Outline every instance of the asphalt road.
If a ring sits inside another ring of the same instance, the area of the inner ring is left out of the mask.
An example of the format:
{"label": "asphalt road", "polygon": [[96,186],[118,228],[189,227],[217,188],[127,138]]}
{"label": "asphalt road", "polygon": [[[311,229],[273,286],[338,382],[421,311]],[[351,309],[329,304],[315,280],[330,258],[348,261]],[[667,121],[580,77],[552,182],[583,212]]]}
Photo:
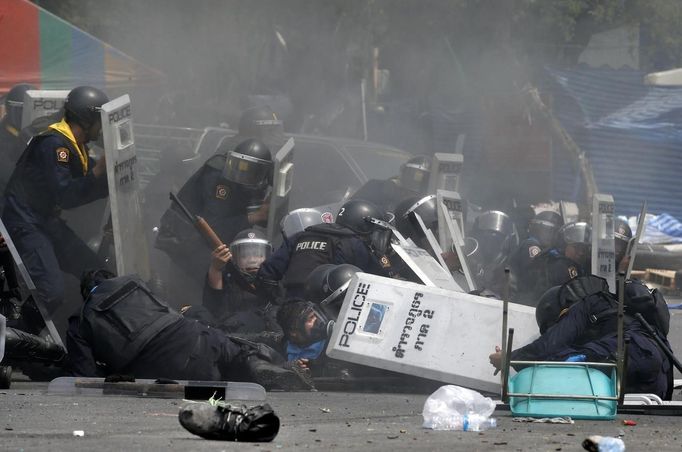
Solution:
{"label": "asphalt road", "polygon": [[[294,393],[270,392],[267,399],[281,419],[280,433],[273,442],[251,444],[208,441],[192,435],[179,425],[177,415],[181,400],[116,397],[70,397],[46,395],[46,383],[14,383],[12,389],[0,393],[0,450],[68,450],[72,451],[145,450],[251,450],[255,451],[298,450],[420,450],[579,451],[583,438],[595,434],[613,436],[621,435],[629,451],[655,450],[659,451],[682,450],[682,435],[680,417],[621,415],[614,421],[576,421],[574,425],[552,424],[533,424],[513,422],[508,412],[495,412],[499,427],[483,432],[434,431],[422,428],[421,410],[428,394],[378,394],[318,392]],[[636,426],[623,426],[623,419],[631,419],[637,422]],[[84,430],[84,437],[74,437],[73,430]]]}

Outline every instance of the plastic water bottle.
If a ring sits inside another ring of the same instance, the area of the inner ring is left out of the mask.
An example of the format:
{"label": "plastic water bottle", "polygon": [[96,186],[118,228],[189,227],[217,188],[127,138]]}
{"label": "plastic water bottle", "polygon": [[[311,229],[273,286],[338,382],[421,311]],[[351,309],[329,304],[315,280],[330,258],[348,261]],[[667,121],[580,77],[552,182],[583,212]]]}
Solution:
{"label": "plastic water bottle", "polygon": [[625,444],[620,438],[596,436],[591,436],[584,440],[583,445],[584,448],[589,451],[600,452],[625,452]]}
{"label": "plastic water bottle", "polygon": [[473,431],[478,432],[487,430],[493,428],[497,426],[495,418],[483,417],[479,415],[465,415],[462,420],[462,431]]}

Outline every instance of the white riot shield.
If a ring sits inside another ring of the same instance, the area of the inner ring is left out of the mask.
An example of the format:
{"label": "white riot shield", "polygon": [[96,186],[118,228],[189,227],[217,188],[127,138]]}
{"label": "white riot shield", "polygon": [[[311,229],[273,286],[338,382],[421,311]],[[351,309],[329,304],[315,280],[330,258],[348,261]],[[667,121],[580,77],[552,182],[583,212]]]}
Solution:
{"label": "white riot shield", "polygon": [[447,190],[457,192],[459,191],[459,185],[460,177],[463,165],[463,155],[452,153],[435,153],[433,159],[431,175],[429,182],[429,193],[435,193],[439,189]]}
{"label": "white riot shield", "polygon": [[[45,331],[42,331],[39,335],[47,340],[64,347],[63,343],[48,311],[42,298],[38,295],[36,287],[31,277],[2,220],[0,220],[0,234],[4,239],[24,283],[24,285],[19,287],[27,289],[42,317],[45,324]],[[23,301],[28,298],[28,294],[22,294]]]}
{"label": "white riot shield", "polygon": [[633,268],[638,246],[646,224],[647,205],[647,201],[644,201],[639,215],[637,229],[634,236],[631,240],[626,251],[626,256],[629,256],[629,261],[626,273],[626,279],[629,279]]}
{"label": "white riot shield", "polygon": [[[332,358],[464,386],[483,391],[500,392],[500,377],[493,375],[494,370],[487,357],[500,345],[500,331],[502,324],[502,301],[361,273],[357,273],[351,281],[326,351]],[[515,329],[514,345],[517,349],[539,336],[534,308],[509,303],[508,326]]]}
{"label": "white riot shield", "polygon": [[579,210],[577,204],[573,202],[560,201],[560,213],[564,222],[564,224],[572,222],[577,222],[579,215]]}
{"label": "white riot shield", "polygon": [[605,194],[595,194],[593,198],[592,227],[592,258],[591,263],[592,269],[591,273],[603,278],[608,282],[610,290],[615,293],[616,289],[615,278],[617,264],[615,260],[614,225],[614,214],[615,208],[613,196]]}
{"label": "white riot shield", "polygon": [[456,253],[468,286],[468,292],[476,290],[475,282],[470,272],[464,248],[464,238],[460,232],[460,228],[456,219],[452,219],[449,210],[444,203],[438,203],[439,217],[439,229],[441,218],[447,231],[447,236],[451,238],[452,247],[447,249],[453,249]]}
{"label": "white riot shield", "polygon": [[109,199],[112,223],[117,275],[137,274],[144,280],[148,280],[150,276],[148,248],[143,223],[139,185],[138,166],[133,129],[133,119],[129,95],[124,95],[103,105],[101,113],[109,192]]}
{"label": "white riot shield", "polygon": [[275,243],[279,236],[278,231],[280,221],[289,211],[289,194],[292,186],[294,165],[293,161],[294,155],[293,149],[295,144],[293,138],[289,138],[285,144],[276,153],[274,159],[274,172],[272,192],[271,192],[267,226],[267,236],[271,242]]}
{"label": "white riot shield", "polygon": [[449,271],[444,268],[425,250],[416,246],[407,243],[401,244],[397,244],[393,243],[391,246],[400,257],[420,279],[426,286],[437,287],[459,292],[465,292],[454,280]]}
{"label": "white riot shield", "polygon": [[[448,215],[450,219],[456,221],[457,225],[461,226],[461,235],[465,236],[464,208],[464,204],[459,193],[451,191],[438,189],[436,192],[436,197],[437,205],[443,204],[446,206]],[[440,209],[438,210],[439,238],[441,249],[449,249],[451,245],[451,235],[448,230],[445,221],[444,212]]]}
{"label": "white riot shield", "polygon": [[38,118],[50,115],[60,110],[64,105],[65,100],[69,92],[68,90],[28,90],[24,96],[24,104],[22,112],[22,129],[29,126]]}

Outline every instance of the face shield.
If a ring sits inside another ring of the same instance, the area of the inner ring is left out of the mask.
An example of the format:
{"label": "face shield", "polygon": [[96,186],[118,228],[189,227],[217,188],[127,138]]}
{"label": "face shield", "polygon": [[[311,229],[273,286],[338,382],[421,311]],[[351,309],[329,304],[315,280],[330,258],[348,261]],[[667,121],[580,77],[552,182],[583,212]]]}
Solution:
{"label": "face shield", "polygon": [[325,221],[321,212],[315,209],[305,208],[292,211],[281,220],[280,229],[285,239],[288,239],[297,233],[304,231],[307,227],[325,222]]}
{"label": "face shield", "polygon": [[6,116],[9,124],[17,130],[21,128],[22,117],[23,111],[23,101],[16,101],[8,100],[5,102],[6,112]]}
{"label": "face shield", "polygon": [[401,186],[409,190],[419,193],[426,191],[428,184],[430,172],[422,167],[423,166],[417,164],[407,163],[401,168],[400,181]]}
{"label": "face shield", "polygon": [[369,241],[372,248],[381,255],[385,255],[388,250],[391,242],[393,227],[386,221],[371,217],[366,217],[365,220],[373,225],[373,229],[369,234]]}
{"label": "face shield", "polygon": [[249,238],[245,239],[240,239],[235,241],[230,244],[230,249],[232,253],[235,265],[243,274],[253,275],[257,272],[263,262],[269,257],[272,252],[272,248],[270,242],[264,239]]}
{"label": "face shield", "polygon": [[298,345],[305,346],[328,338],[329,321],[326,316],[315,304],[308,302],[307,306],[300,314],[296,322],[295,329]]}
{"label": "face shield", "polygon": [[548,248],[552,246],[556,232],[558,228],[554,223],[544,220],[534,219],[529,222],[529,235],[537,239],[543,248]]}
{"label": "face shield", "polygon": [[224,178],[232,182],[251,188],[258,188],[267,183],[269,179],[272,166],[271,162],[265,160],[232,151],[228,153],[228,155],[223,173]]}

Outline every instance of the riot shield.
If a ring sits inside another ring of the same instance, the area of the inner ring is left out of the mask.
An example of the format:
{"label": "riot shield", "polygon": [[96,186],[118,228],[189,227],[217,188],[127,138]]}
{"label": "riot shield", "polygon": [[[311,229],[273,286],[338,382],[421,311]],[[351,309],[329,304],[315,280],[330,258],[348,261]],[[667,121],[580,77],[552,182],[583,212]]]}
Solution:
{"label": "riot shield", "polygon": [[436,193],[437,189],[442,189],[457,192],[459,191],[459,184],[463,163],[463,155],[452,153],[435,153],[433,159],[431,175],[429,181],[429,188],[428,193]]}
{"label": "riot shield", "polygon": [[133,120],[130,99],[127,94],[102,105],[101,114],[109,191],[109,203],[111,214],[116,270],[118,275],[138,274],[143,280],[149,280],[150,275],[148,246],[144,230],[139,187],[138,166],[133,129]]}
{"label": "riot shield", "polygon": [[68,90],[29,90],[25,93],[24,100],[24,104],[22,112],[22,123],[21,128],[23,129],[31,125],[36,119],[53,114],[60,110],[64,105],[65,100],[69,92]]}
{"label": "riot shield", "polygon": [[293,160],[294,156],[293,149],[295,144],[293,138],[289,138],[285,144],[279,150],[275,155],[274,162],[274,173],[272,191],[270,197],[270,203],[268,215],[267,230],[267,237],[273,244],[278,238],[279,221],[289,212],[289,194],[292,186],[294,165]]}
{"label": "riot shield", "polygon": [[[436,197],[437,205],[444,204],[447,209],[448,216],[453,220],[461,227],[461,235],[465,237],[465,221],[464,214],[465,210],[464,203],[459,193],[451,191],[438,189],[436,192]],[[449,240],[451,237],[448,231],[443,214],[444,212],[438,208],[439,238],[441,249],[449,249],[451,244]]]}
{"label": "riot shield", "polygon": [[[351,281],[326,351],[331,358],[427,378],[489,392],[500,392],[500,377],[494,375],[488,357],[499,343],[502,318],[501,301],[358,272]],[[516,330],[515,345],[522,346],[539,336],[533,308],[509,302],[508,325]]]}
{"label": "riot shield", "polygon": [[613,197],[607,194],[595,194],[593,198],[592,225],[592,240],[591,273],[603,278],[608,282],[610,290],[615,293],[616,289],[615,282],[615,277],[617,264],[615,260],[614,223],[614,213],[615,207]]}
{"label": "riot shield", "polygon": [[21,290],[27,290],[29,294],[22,293],[22,299],[26,300],[30,295],[33,299],[42,317],[45,324],[45,330],[39,333],[40,336],[60,346],[64,347],[63,343],[48,311],[41,297],[38,295],[36,287],[4,224],[0,218],[0,236],[4,237],[6,245],[7,245],[24,284],[20,286]]}
{"label": "riot shield", "polygon": [[393,244],[391,245],[395,251],[405,263],[420,279],[427,286],[437,287],[459,292],[465,292],[454,280],[450,272],[441,266],[426,250],[405,242],[401,244]]}
{"label": "riot shield", "polygon": [[579,210],[577,204],[573,202],[560,201],[560,213],[562,217],[564,224],[572,222],[577,222],[579,217]]}
{"label": "riot shield", "polygon": [[633,267],[637,252],[637,248],[642,235],[645,228],[646,223],[647,205],[647,201],[644,201],[639,215],[637,229],[634,237],[630,241],[627,248],[626,252],[626,256],[629,256],[629,260],[627,269],[626,274],[626,279],[629,279],[632,272]]}
{"label": "riot shield", "polygon": [[441,220],[441,218],[447,232],[447,236],[450,241],[450,246],[444,249],[453,249],[456,253],[468,286],[468,292],[476,290],[476,286],[470,271],[464,249],[464,239],[456,220],[451,217],[451,211],[447,207],[443,202],[438,203],[439,209],[439,229]]}

